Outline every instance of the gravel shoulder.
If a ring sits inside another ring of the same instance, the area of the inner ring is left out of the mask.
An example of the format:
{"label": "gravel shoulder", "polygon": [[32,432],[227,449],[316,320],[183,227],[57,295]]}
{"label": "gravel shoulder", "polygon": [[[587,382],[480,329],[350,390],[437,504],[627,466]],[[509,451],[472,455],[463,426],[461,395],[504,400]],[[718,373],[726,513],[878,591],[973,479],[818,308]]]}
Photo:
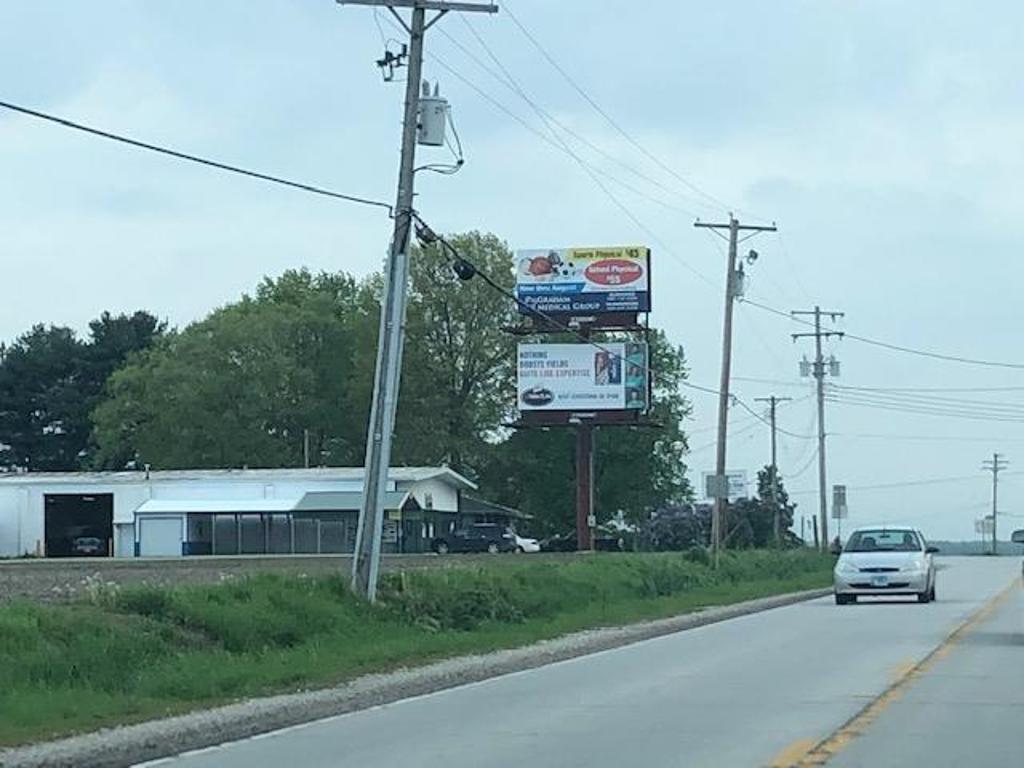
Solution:
{"label": "gravel shoulder", "polygon": [[355,711],[613,648],[831,594],[829,588],[768,597],[664,619],[618,627],[589,630],[519,648],[478,655],[459,657],[423,666],[364,676],[336,688],[249,700],[209,710],[76,736],[52,742],[0,751],[0,768],[120,768],[328,717]]}

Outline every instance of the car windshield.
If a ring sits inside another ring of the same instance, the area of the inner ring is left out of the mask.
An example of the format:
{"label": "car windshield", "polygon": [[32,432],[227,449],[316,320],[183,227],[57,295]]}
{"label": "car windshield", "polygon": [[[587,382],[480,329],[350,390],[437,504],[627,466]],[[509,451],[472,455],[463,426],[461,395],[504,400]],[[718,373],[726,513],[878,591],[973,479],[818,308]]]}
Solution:
{"label": "car windshield", "polygon": [[880,529],[878,530],[864,530],[855,532],[851,537],[846,548],[847,552],[905,552],[918,551],[922,549],[921,541],[916,531],[901,529],[888,530]]}

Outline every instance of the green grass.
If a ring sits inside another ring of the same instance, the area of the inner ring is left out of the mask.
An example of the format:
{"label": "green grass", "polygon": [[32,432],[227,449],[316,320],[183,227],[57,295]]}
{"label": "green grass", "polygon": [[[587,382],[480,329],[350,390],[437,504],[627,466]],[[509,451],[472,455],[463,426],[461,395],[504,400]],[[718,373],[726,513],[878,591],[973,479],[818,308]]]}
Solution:
{"label": "green grass", "polygon": [[701,553],[597,556],[556,563],[509,557],[481,566],[413,571],[383,576],[379,603],[372,607],[352,597],[341,579],[308,579],[267,575],[204,587],[138,588],[94,592],[87,601],[68,605],[44,605],[21,602],[0,606],[0,745],[14,744],[176,713],[256,695],[331,685],[361,674],[458,655],[520,645],[582,629],[666,616],[768,595],[828,585],[833,559],[805,551],[755,552],[727,555],[718,571],[711,571]]}

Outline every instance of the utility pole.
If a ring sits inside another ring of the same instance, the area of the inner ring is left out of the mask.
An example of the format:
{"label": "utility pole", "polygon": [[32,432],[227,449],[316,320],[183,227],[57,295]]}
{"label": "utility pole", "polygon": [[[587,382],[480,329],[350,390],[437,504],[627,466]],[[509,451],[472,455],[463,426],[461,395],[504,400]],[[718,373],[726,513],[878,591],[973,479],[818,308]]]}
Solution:
{"label": "utility pole", "polygon": [[[743,241],[761,232],[776,231],[776,226],[743,225],[730,213],[728,223],[709,223],[698,221],[693,226],[707,229],[723,237],[720,230],[728,230],[728,248],[723,325],[722,350],[718,408],[718,430],[715,474],[719,488],[714,500],[711,543],[716,568],[723,539],[724,511],[727,503],[726,462],[726,447],[730,391],[733,308],[735,298],[742,293],[742,267],[737,271],[737,254],[740,232],[751,232]],[[747,262],[751,264],[758,258],[756,251],[750,251]]]}
{"label": "utility pole", "polygon": [[774,542],[777,547],[781,545],[780,514],[778,495],[777,439],[777,428],[776,415],[777,405],[781,402],[791,401],[791,398],[772,395],[765,398],[755,398],[755,401],[769,403],[771,439],[771,490],[773,509],[773,528]]}
{"label": "utility pole", "polygon": [[992,459],[983,461],[982,468],[992,473],[992,529],[991,533],[992,555],[998,555],[997,540],[997,513],[998,475],[1000,471],[1006,468],[1009,463],[1000,453],[992,453]]}
{"label": "utility pole", "polygon": [[[414,215],[415,152],[419,120],[424,38],[427,29],[450,11],[495,13],[498,6],[443,0],[336,0],[340,4],[386,7],[410,34],[406,63],[407,71],[400,165],[392,237],[384,271],[385,280],[365,463],[364,492],[360,510],[352,574],[352,590],[371,601],[375,601],[380,560],[384,507],[399,386],[407,298],[408,252]],[[412,12],[409,24],[398,12],[397,8],[410,8]],[[437,14],[428,22],[426,16],[428,9]]]}
{"label": "utility pole", "polygon": [[[817,381],[818,437],[820,547],[824,550],[829,546],[826,477],[825,427],[824,420],[824,381],[826,372],[822,349],[822,340],[835,336],[841,339],[845,333],[837,331],[821,331],[821,318],[823,314],[831,317],[832,321],[844,316],[842,312],[821,310],[820,306],[815,306],[813,310],[803,311],[791,311],[792,316],[814,315],[814,332],[792,334],[793,341],[806,337],[814,337],[816,353],[813,368],[813,375]],[[832,375],[838,375],[838,362],[832,357],[829,362]]]}

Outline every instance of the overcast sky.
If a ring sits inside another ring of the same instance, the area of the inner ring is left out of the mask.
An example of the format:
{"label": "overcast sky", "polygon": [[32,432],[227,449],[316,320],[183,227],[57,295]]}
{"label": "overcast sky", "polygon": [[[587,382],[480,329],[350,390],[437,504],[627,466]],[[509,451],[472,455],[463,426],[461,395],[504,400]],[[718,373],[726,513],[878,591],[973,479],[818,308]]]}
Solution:
{"label": "overcast sky", "polygon": [[[461,174],[419,178],[417,207],[440,231],[491,230],[515,248],[643,242],[653,248],[654,322],[686,349],[694,383],[717,388],[725,244],[692,226],[695,217],[722,220],[730,210],[755,223],[776,221],[781,231],[748,242],[761,256],[750,269],[749,298],[785,311],[815,305],[846,312],[842,330],[911,347],[988,360],[1024,363],[1019,337],[1024,158],[1023,6],[1014,2],[819,0],[664,2],[515,0],[506,6],[607,113],[675,175],[641,154],[578,94],[529,42],[507,12],[467,20],[531,100],[616,161],[560,133],[620,203],[616,203],[551,136],[531,105],[481,67],[497,68],[464,19],[452,14],[429,32],[426,74],[450,98],[468,162]],[[166,145],[343,191],[390,201],[394,194],[403,84],[384,84],[374,63],[396,31],[383,12],[321,0],[61,3],[38,0],[5,0],[0,7],[0,98]],[[390,230],[384,213],[175,162],[2,111],[0,118],[0,338],[10,340],[36,322],[83,327],[101,311],[148,310],[181,326],[252,289],[261,277],[299,266],[364,274],[380,268]],[[998,450],[1012,461],[1000,489],[1003,528],[1024,527],[1024,423],[1024,370],[943,363],[847,340],[827,344],[843,365],[839,385],[878,388],[1023,388],[972,392],[915,392],[919,396],[994,401],[1000,406],[954,405],[963,414],[1007,417],[979,421],[837,403],[827,407],[829,482],[848,484],[852,523],[898,520],[920,524],[931,538],[968,538],[990,502],[990,482],[979,463]],[[780,426],[798,436],[814,434],[814,402],[796,364],[813,344],[789,340],[800,326],[742,303],[737,308],[733,391],[749,403],[772,392],[801,399],[780,411]],[[779,467],[803,514],[816,512],[814,440],[781,435]],[[768,430],[737,406],[728,466],[753,472],[768,460]],[[695,392],[691,463],[695,485],[713,464],[715,397]],[[865,486],[944,478],[949,481],[880,489]],[[532,132],[480,95],[475,86],[531,127]],[[420,160],[444,160],[444,151],[423,150]]]}

